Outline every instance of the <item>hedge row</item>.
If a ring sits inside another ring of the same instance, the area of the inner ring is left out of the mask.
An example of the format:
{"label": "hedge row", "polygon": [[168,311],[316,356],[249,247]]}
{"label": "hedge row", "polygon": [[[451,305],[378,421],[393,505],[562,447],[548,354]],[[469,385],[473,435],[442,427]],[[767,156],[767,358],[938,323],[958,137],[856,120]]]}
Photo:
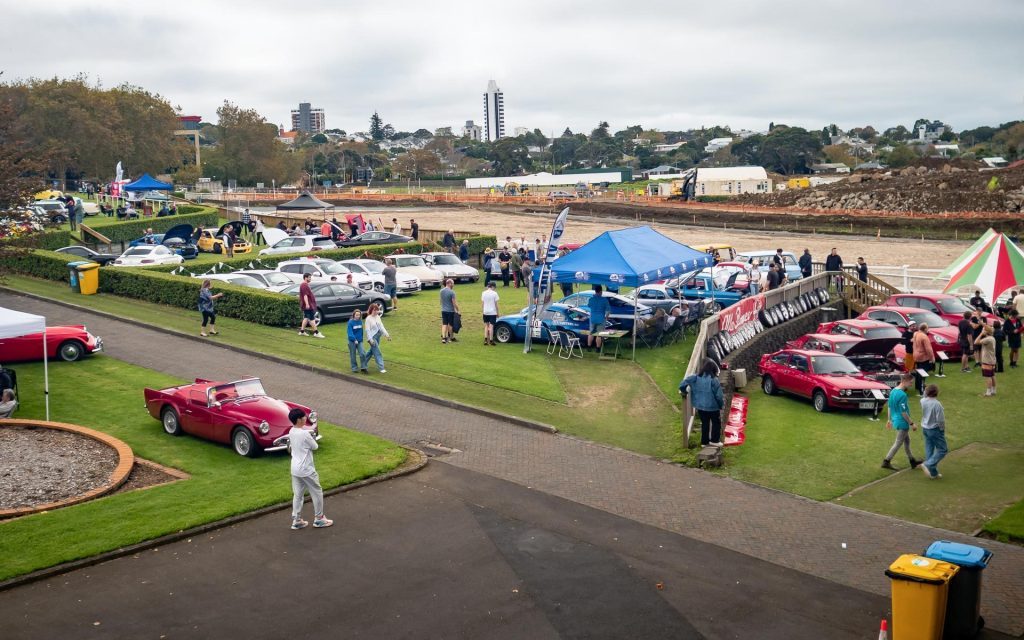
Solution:
{"label": "hedge row", "polygon": [[33,276],[49,280],[66,281],[68,274],[67,263],[76,257],[47,250],[27,250],[6,251],[0,259],[0,272],[9,272]]}
{"label": "hedge row", "polygon": [[40,233],[34,233],[3,241],[11,246],[51,250],[71,245],[73,241],[70,231],[60,230],[53,230]]}
{"label": "hedge row", "polygon": [[[142,237],[148,228],[152,228],[155,233],[162,233],[177,225],[185,223],[200,227],[214,227],[219,226],[219,215],[217,211],[207,207],[194,207],[200,210],[199,212],[156,218],[157,217],[118,222],[96,227],[96,231],[107,237],[113,242],[126,242]],[[188,208],[183,206],[178,211]]]}

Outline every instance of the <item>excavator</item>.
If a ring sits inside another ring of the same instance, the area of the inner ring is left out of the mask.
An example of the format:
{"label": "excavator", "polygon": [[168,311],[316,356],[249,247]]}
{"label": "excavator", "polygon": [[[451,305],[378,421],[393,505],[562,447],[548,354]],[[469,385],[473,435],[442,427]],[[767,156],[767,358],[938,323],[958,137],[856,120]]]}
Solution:
{"label": "excavator", "polygon": [[672,181],[671,186],[670,200],[679,199],[687,201],[695,198],[695,187],[697,171],[694,167],[685,171],[682,178],[678,179]]}
{"label": "excavator", "polygon": [[530,195],[530,190],[528,185],[521,185],[516,182],[507,182],[503,188],[503,194],[507,196],[523,196]]}

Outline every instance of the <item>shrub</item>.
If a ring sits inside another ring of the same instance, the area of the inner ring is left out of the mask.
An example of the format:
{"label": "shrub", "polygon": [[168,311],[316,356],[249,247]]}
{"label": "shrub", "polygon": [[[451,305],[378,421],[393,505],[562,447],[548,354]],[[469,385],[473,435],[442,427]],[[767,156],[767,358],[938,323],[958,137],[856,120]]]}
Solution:
{"label": "shrub", "polygon": [[[201,211],[197,212],[159,218],[150,218],[113,223],[95,229],[100,233],[107,237],[113,242],[125,242],[137,239],[144,235],[147,228],[152,228],[155,233],[162,233],[177,225],[187,223],[198,227],[219,226],[219,215],[217,211],[208,207],[194,207]],[[180,211],[187,207],[180,207]]]}
{"label": "shrub", "polygon": [[76,259],[75,257],[46,250],[15,250],[0,254],[0,271],[28,275],[50,280],[62,281],[67,279],[68,272],[67,263]]}
{"label": "shrub", "polygon": [[12,246],[30,248],[35,248],[51,250],[71,245],[73,242],[70,231],[60,230],[54,230],[46,231],[19,236],[15,238],[5,239],[3,242]]}

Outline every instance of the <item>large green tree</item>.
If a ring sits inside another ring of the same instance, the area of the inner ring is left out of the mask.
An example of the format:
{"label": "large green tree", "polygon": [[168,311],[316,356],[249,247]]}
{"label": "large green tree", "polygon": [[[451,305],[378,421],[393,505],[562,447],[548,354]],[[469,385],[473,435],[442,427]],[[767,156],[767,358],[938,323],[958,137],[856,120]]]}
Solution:
{"label": "large green tree", "polygon": [[244,109],[226,100],[217,111],[220,140],[218,146],[206,153],[204,174],[220,181],[233,179],[244,185],[251,185],[257,182],[269,182],[273,180],[280,184],[295,179],[299,173],[299,166],[302,160],[299,154],[288,153],[283,144],[276,140],[277,127],[269,123],[253,109]]}
{"label": "large green tree", "polygon": [[528,171],[532,164],[527,146],[521,138],[508,137],[500,139],[491,145],[489,158],[493,163],[495,175],[516,175]]}

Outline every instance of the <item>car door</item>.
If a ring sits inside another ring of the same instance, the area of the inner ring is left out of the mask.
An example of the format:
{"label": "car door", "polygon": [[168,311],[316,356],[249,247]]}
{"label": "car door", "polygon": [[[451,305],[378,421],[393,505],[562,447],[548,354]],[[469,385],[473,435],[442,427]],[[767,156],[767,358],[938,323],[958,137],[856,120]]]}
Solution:
{"label": "car door", "polygon": [[200,437],[209,438],[212,430],[212,418],[211,409],[208,405],[207,394],[205,390],[189,390],[182,409],[181,422],[182,429],[187,433]]}
{"label": "car door", "polygon": [[[43,360],[43,337],[41,333],[6,338],[0,338],[0,365],[4,362],[24,361]],[[49,356],[54,357],[57,344],[56,340],[51,339],[47,345],[47,350],[51,352]]]}
{"label": "car door", "polygon": [[810,369],[810,364],[807,356],[800,354],[793,354],[790,361],[791,373],[789,378],[791,387],[790,392],[803,397],[810,397],[813,390],[814,384]]}
{"label": "car door", "polygon": [[349,318],[354,310],[359,309],[364,312],[366,311],[367,301],[356,288],[343,284],[331,284],[330,288],[332,300],[331,306],[332,312],[336,317],[345,318]]}

